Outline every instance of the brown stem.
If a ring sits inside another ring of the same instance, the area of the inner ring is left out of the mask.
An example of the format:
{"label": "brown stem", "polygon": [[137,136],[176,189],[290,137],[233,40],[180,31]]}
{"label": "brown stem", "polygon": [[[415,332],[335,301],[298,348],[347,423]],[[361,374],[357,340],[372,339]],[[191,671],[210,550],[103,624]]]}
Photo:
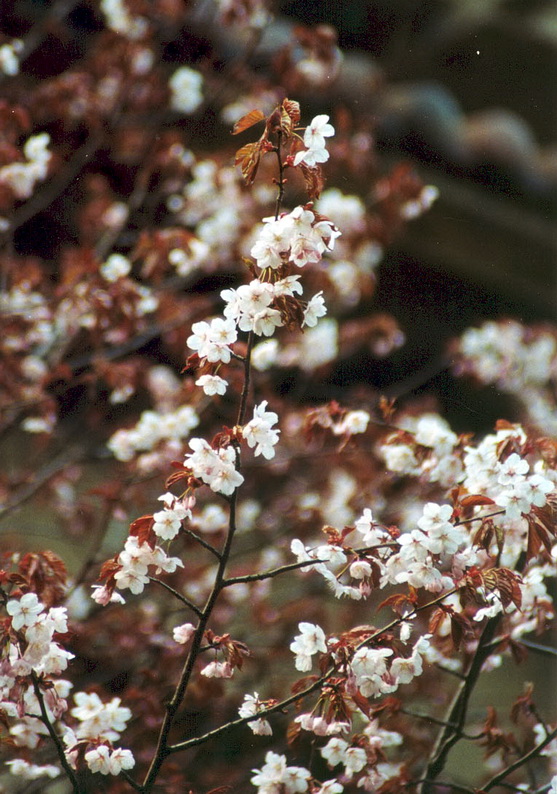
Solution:
{"label": "brown stem", "polygon": [[41,714],[40,718],[47,729],[50,737],[53,742],[61,765],[71,783],[74,794],[81,794],[80,786],[77,778],[66,757],[64,747],[62,741],[56,732],[49,718],[40,686],[38,677],[35,671],[31,671],[31,678],[35,695],[38,701]]}
{"label": "brown stem", "polygon": [[479,677],[483,664],[491,652],[491,643],[502,617],[498,615],[488,620],[479,640],[477,648],[462,682],[458,688],[449,708],[448,714],[444,721],[447,725],[440,733],[432,751],[429,762],[424,775],[424,782],[421,789],[421,794],[428,794],[431,790],[431,784],[444,768],[448,755],[453,746],[462,738],[469,700]]}
{"label": "brown stem", "polygon": [[[156,751],[142,787],[143,794],[149,794],[152,790],[165,759],[171,751],[169,744],[169,737],[177,712],[183,701],[192,676],[195,663],[201,651],[203,637],[219,595],[226,585],[225,571],[229,560],[233,541],[236,530],[236,519],[238,492],[237,488],[228,500],[229,504],[229,525],[226,539],[219,557],[219,561],[212,590],[201,613],[183,669],[171,700],[168,704],[159,735]],[[250,384],[251,368],[251,354],[255,338],[254,331],[249,331],[246,354],[244,360],[244,381],[237,416],[237,425],[242,426],[245,421]],[[278,154],[279,164],[279,188],[276,207],[276,218],[280,210],[284,189],[282,175],[282,167],[280,147],[281,137],[279,132]],[[236,470],[241,471],[241,453],[239,441],[233,441],[236,458]]]}

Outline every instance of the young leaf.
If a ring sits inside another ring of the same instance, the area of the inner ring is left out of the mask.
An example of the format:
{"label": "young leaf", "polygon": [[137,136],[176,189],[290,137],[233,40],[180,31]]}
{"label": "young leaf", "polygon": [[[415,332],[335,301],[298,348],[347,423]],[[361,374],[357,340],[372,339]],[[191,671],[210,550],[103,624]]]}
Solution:
{"label": "young leaf", "polygon": [[255,178],[259,164],[261,155],[261,140],[253,143],[249,143],[239,149],[236,154],[235,161],[235,165],[240,165],[242,174],[247,185],[251,185]]}
{"label": "young leaf", "polygon": [[235,135],[240,133],[254,125],[260,121],[264,120],[265,116],[262,111],[255,109],[246,114],[233,125],[232,134]]}

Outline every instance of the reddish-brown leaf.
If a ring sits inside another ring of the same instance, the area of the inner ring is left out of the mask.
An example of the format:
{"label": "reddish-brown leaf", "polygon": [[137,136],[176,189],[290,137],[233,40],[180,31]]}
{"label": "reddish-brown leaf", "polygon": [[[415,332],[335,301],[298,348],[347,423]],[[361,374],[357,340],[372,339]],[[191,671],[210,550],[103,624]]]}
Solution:
{"label": "reddish-brown leaf", "polygon": [[255,109],[246,114],[234,124],[232,132],[233,135],[237,135],[257,123],[265,119],[264,113],[261,110]]}
{"label": "reddish-brown leaf", "polygon": [[304,179],[306,191],[310,199],[317,199],[320,195],[325,183],[322,171],[319,166],[311,167],[302,162],[300,166]]}
{"label": "reddish-brown leaf", "polygon": [[536,715],[536,708],[533,699],[533,684],[529,682],[525,684],[525,690],[523,694],[518,696],[511,707],[510,714],[511,718],[514,723],[517,723],[520,715],[522,714],[530,718]]}
{"label": "reddish-brown leaf", "polygon": [[235,165],[240,165],[242,175],[247,185],[251,185],[255,178],[258,169],[261,156],[262,141],[258,141],[253,143],[249,143],[240,148],[236,153],[235,161]]}
{"label": "reddish-brown leaf", "polygon": [[378,607],[378,611],[383,608],[389,607],[399,614],[401,614],[406,610],[409,605],[413,606],[413,601],[408,595],[401,593],[399,594],[393,594],[383,601],[382,601]]}
{"label": "reddish-brown leaf", "polygon": [[477,494],[465,496],[461,499],[460,503],[463,507],[470,506],[491,505],[495,504],[494,500],[486,496]]}
{"label": "reddish-brown leaf", "polygon": [[283,113],[282,115],[286,114],[289,119],[290,130],[298,124],[300,120],[301,116],[299,103],[296,101],[285,99],[282,104],[282,109]]}
{"label": "reddish-brown leaf", "polygon": [[146,542],[154,546],[154,540],[152,530],[154,522],[153,515],[145,515],[132,522],[130,526],[130,535],[138,537],[139,546]]}

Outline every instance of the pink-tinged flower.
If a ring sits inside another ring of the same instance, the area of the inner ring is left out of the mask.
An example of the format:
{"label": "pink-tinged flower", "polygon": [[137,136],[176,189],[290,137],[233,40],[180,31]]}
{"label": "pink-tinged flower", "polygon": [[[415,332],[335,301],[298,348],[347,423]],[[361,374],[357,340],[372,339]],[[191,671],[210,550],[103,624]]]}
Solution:
{"label": "pink-tinged flower", "polygon": [[38,616],[42,611],[44,606],[38,599],[36,593],[25,593],[19,600],[13,599],[9,601],[6,606],[6,610],[12,618],[12,626],[14,630],[18,630],[25,626],[32,626],[36,621]]}
{"label": "pink-tinged flower", "polygon": [[195,632],[195,626],[189,622],[173,628],[173,639],[178,643],[182,644],[186,644],[191,638]]}
{"label": "pink-tinged flower", "polygon": [[233,674],[233,669],[230,663],[213,661],[204,667],[201,671],[201,675],[210,678],[231,678]]}

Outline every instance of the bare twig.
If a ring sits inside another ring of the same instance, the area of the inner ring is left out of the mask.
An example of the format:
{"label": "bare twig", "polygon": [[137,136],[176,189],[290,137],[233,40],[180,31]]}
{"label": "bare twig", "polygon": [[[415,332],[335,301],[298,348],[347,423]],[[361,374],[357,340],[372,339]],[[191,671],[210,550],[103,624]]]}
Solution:
{"label": "bare twig", "polygon": [[165,589],[184,604],[200,618],[203,614],[201,609],[200,609],[189,599],[187,597],[180,593],[162,580],[155,577],[150,576],[149,580],[159,585]]}

